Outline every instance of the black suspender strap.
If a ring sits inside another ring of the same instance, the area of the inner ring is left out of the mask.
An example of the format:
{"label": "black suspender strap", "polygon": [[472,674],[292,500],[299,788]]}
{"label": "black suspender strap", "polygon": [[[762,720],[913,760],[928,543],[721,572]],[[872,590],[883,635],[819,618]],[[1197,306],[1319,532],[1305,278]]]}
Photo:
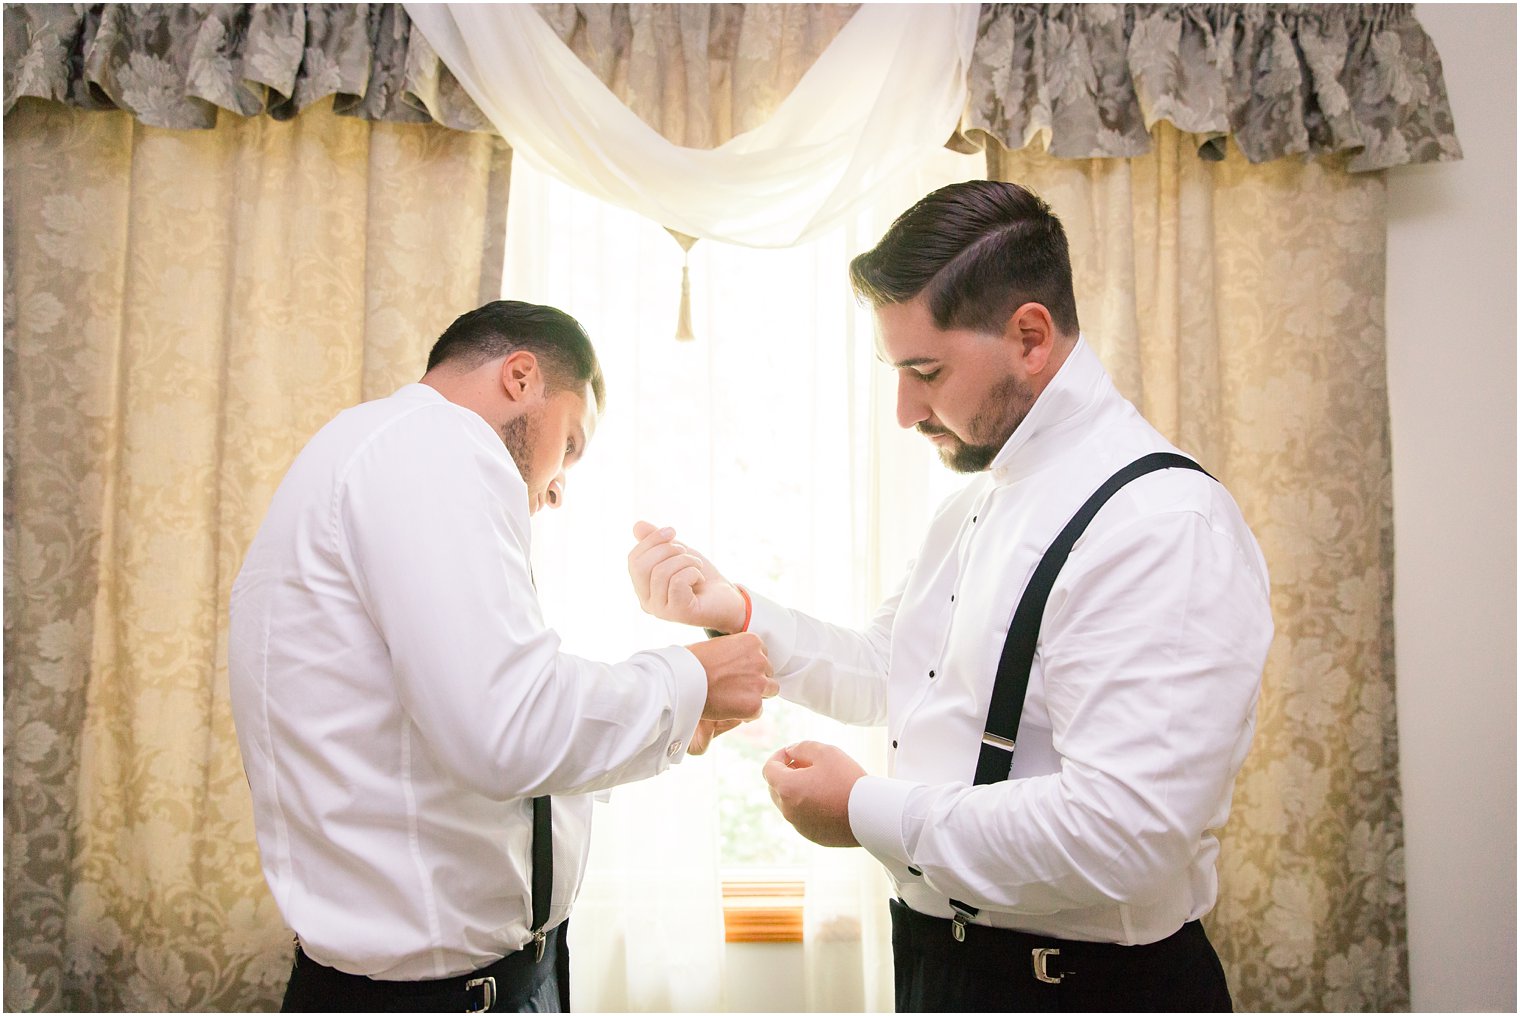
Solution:
{"label": "black suspender strap", "polygon": [[[550,798],[546,795],[532,799],[533,820],[531,854],[532,873],[531,896],[531,935],[536,948],[535,961],[542,959],[546,943],[546,924],[550,914],[553,880],[552,816]],[[530,580],[536,592],[536,583],[530,565]]]}
{"label": "black suspender strap", "polygon": [[[1055,581],[1076,543],[1102,506],[1125,485],[1143,475],[1166,468],[1187,468],[1209,475],[1199,464],[1184,456],[1166,451],[1146,455],[1118,471],[1093,493],[1055,538],[1034,570],[1013,615],[997,669],[974,779],[974,785],[996,783],[1008,779],[1043,613]],[[955,900],[950,901],[955,913],[953,932],[957,940],[963,940],[965,920],[976,916],[978,909]]]}
{"label": "black suspender strap", "polygon": [[535,959],[542,959],[545,948],[545,926],[549,918],[553,881],[551,800],[547,795],[533,798],[532,867],[532,885],[531,889],[532,923],[531,930],[536,949]]}

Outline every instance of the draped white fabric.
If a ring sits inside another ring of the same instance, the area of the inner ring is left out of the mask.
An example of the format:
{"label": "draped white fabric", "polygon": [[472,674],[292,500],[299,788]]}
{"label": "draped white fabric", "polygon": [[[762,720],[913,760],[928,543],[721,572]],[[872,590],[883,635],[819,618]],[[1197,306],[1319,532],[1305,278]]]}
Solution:
{"label": "draped white fabric", "polygon": [[571,52],[530,5],[405,4],[414,24],[520,158],[524,157],[581,190],[686,234],[755,247],[785,247],[811,238],[837,224],[891,180],[943,145],[956,127],[966,102],[966,78],[978,21],[979,5],[863,5],[765,124],[712,149],[682,148],[664,139],[626,107]]}

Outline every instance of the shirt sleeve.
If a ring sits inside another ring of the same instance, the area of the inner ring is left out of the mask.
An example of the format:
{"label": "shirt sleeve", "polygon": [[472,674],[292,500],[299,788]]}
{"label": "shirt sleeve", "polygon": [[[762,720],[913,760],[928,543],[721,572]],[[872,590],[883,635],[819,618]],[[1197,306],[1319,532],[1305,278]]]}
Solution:
{"label": "shirt sleeve", "polygon": [[881,606],[864,632],[833,625],[780,605],[750,590],[753,608],[749,630],[762,638],[783,698],[845,723],[876,726],[886,722],[888,677],[892,627],[907,575],[897,589]]}
{"label": "shirt sleeve", "polygon": [[527,489],[498,439],[450,406],[418,410],[425,417],[379,431],[351,460],[337,487],[332,522],[358,597],[388,646],[398,697],[436,761],[463,784],[492,799],[582,793],[653,776],[681,757],[706,701],[706,677],[696,658],[683,647],[644,652],[616,665],[588,661],[560,651],[560,639],[542,620],[529,567]]}
{"label": "shirt sleeve", "polygon": [[1179,511],[1129,524],[1074,552],[1057,582],[1044,615],[1039,652],[1059,772],[983,786],[925,784],[871,777],[859,780],[850,800],[851,827],[864,846],[897,873],[910,868],[937,893],[983,907],[1033,914],[1146,899],[1186,871],[1206,831],[1224,824],[1232,787],[1250,742],[1259,683],[1272,630],[1265,570],[1254,542],[1242,547],[1229,526],[1215,527],[1201,512]]}

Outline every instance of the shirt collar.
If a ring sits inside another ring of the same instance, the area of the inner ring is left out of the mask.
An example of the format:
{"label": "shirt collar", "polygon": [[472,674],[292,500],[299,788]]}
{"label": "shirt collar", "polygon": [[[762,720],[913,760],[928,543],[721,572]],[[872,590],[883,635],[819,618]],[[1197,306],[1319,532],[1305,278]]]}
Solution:
{"label": "shirt collar", "polygon": [[1102,363],[1080,333],[1076,344],[1050,383],[1037,398],[1029,413],[1010,436],[991,464],[990,471],[993,482],[1000,485],[1012,483],[1037,471],[1071,445],[1070,435],[1088,423],[1098,411],[1106,393],[1113,390]]}
{"label": "shirt collar", "polygon": [[465,419],[472,421],[471,426],[478,428],[483,436],[489,434],[495,442],[487,445],[494,450],[499,448],[503,459],[510,464],[513,470],[522,475],[515,461],[507,450],[500,434],[476,412],[453,402],[432,386],[419,381],[403,385],[390,397],[403,400],[446,405],[454,407]]}
{"label": "shirt collar", "polygon": [[399,388],[392,397],[410,400],[438,402],[448,402],[445,396],[432,386],[419,381],[406,384]]}

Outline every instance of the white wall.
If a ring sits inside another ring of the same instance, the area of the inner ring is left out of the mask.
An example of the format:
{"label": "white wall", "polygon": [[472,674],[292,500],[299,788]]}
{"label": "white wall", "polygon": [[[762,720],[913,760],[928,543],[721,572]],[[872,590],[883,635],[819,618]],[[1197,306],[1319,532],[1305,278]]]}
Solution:
{"label": "white wall", "polygon": [[1417,5],[1414,12],[1439,50],[1464,160],[1458,163],[1398,169],[1389,173],[1388,358],[1393,446],[1398,702],[1404,792],[1412,1002],[1416,1011],[1516,1010],[1516,11],[1511,5]]}

